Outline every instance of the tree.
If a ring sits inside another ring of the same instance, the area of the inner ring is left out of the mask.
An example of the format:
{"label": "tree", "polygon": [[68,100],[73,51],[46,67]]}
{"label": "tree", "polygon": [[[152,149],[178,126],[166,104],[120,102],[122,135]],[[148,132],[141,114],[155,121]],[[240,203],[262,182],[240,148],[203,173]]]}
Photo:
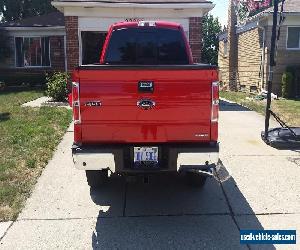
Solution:
{"label": "tree", "polygon": [[2,21],[16,21],[29,17],[42,15],[51,12],[55,11],[55,9],[51,4],[51,0],[0,0],[0,16],[4,17],[3,18]]}
{"label": "tree", "polygon": [[215,65],[217,65],[218,61],[219,41],[219,40],[218,36],[221,31],[221,25],[219,22],[218,18],[215,18],[211,15],[207,15],[203,17],[202,40],[203,45],[202,48],[202,54],[201,54],[203,62]]}

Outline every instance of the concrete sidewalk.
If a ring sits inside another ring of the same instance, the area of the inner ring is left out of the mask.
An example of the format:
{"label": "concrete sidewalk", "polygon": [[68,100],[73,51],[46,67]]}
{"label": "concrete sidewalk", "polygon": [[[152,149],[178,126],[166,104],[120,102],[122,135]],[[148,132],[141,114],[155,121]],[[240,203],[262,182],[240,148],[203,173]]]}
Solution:
{"label": "concrete sidewalk", "polygon": [[[126,183],[121,179],[116,178],[105,188],[91,192],[85,180],[85,173],[73,169],[71,156],[72,130],[66,133],[53,158],[46,167],[24,209],[18,218],[8,230],[0,243],[0,249],[139,249],[197,249],[208,248],[237,249],[250,247],[239,243],[239,229],[296,229],[300,232],[300,153],[295,151],[280,151],[267,146],[260,140],[260,132],[264,126],[264,120],[262,116],[237,105],[222,102],[220,118],[221,163],[218,167],[218,178],[209,180],[203,190],[186,187],[180,178],[157,178],[147,185],[139,183]],[[250,248],[265,249],[274,249],[275,246],[259,245]],[[289,249],[299,249],[299,246],[288,246]],[[275,247],[286,249],[287,245]]]}

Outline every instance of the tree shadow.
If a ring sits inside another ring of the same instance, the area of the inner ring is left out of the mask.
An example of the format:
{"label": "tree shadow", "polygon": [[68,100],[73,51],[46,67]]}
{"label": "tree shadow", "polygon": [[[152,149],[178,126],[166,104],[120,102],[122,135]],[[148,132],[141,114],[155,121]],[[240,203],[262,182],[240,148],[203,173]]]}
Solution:
{"label": "tree shadow", "polygon": [[10,113],[8,112],[3,112],[5,113],[0,113],[0,122],[2,122],[6,121],[10,119]]}
{"label": "tree shadow", "polygon": [[251,111],[251,110],[247,108],[236,103],[230,102],[224,100],[220,100],[220,111]]}
{"label": "tree shadow", "polygon": [[[210,178],[202,189],[189,187],[184,181],[184,177],[177,175],[163,175],[151,176],[149,184],[144,184],[141,178],[133,182],[126,182],[121,178],[113,179],[105,188],[90,191],[92,200],[101,207],[92,237],[92,249],[108,248],[143,249],[158,249],[183,248],[187,249],[218,248],[230,249],[243,248],[248,249],[248,245],[240,245],[239,229],[253,229],[260,230],[264,229],[246,199],[238,188],[234,179],[233,179],[221,162],[216,168],[215,178]],[[275,249],[274,245],[260,245],[259,249]],[[244,214],[236,214],[235,207],[243,208]],[[245,220],[241,222],[241,216],[248,216]],[[231,195],[235,199],[230,199]]]}

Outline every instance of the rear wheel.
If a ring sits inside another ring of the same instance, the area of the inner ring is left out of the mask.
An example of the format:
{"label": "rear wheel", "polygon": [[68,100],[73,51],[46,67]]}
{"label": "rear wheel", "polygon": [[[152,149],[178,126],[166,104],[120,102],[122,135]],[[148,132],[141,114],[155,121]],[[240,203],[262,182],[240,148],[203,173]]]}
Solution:
{"label": "rear wheel", "polygon": [[195,172],[186,172],[186,180],[188,185],[195,187],[200,187],[200,188],[204,186],[206,182],[207,178],[208,177]]}
{"label": "rear wheel", "polygon": [[86,170],[86,174],[88,185],[93,188],[96,188],[102,186],[106,184],[108,180],[108,170],[104,169],[106,170]]}

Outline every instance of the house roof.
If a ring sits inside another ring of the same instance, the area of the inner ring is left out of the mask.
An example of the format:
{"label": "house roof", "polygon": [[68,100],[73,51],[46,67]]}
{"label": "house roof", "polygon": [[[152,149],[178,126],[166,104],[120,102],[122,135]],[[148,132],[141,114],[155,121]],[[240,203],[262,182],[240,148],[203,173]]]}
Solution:
{"label": "house roof", "polygon": [[6,27],[4,28],[15,27],[52,27],[65,26],[64,21],[64,14],[60,12],[54,12],[40,16],[37,16],[23,19],[23,20],[11,22],[8,22],[0,24],[0,27]]}
{"label": "house roof", "polygon": [[[142,16],[141,9],[147,10],[151,15],[155,15],[155,11],[152,14],[148,11],[151,9],[178,9],[182,10],[180,13],[181,17],[202,16],[212,9],[214,8],[215,4],[212,3],[212,0],[54,0],[50,3],[60,11],[63,12],[68,11],[72,12],[75,16],[80,15],[86,15],[87,11],[83,8],[110,8],[111,13],[114,8],[129,9],[133,9],[137,11],[134,13],[140,13]],[[65,9],[68,8],[72,8],[75,7],[74,9]],[[113,15],[112,13],[109,14]]]}
{"label": "house roof", "polygon": [[[284,4],[284,12],[287,13],[300,13],[300,5],[299,0],[286,0]],[[262,12],[269,13],[273,13],[273,7],[271,7],[269,8]],[[280,8],[281,8],[281,3],[279,4]]]}
{"label": "house roof", "polygon": [[[17,21],[2,23],[0,23],[0,27],[8,28],[11,27],[52,27],[65,26],[64,19],[64,14],[58,11],[54,12],[48,14],[27,18]],[[117,3],[115,4],[121,3],[144,4],[186,4],[190,3],[194,4],[205,3],[212,3],[211,1],[203,0],[92,0],[94,1],[88,0],[55,0],[52,2],[65,2],[86,3],[90,2],[99,3],[111,3],[109,4]]]}
{"label": "house roof", "polygon": [[101,8],[105,7],[110,8],[135,8],[140,9],[138,8],[156,9],[177,8],[185,10],[190,9],[201,9],[203,10],[202,14],[204,14],[211,10],[215,6],[212,2],[212,0],[53,0],[51,3],[54,7],[63,12],[65,7],[74,7],[97,8]]}
{"label": "house roof", "polygon": [[[299,0],[285,0],[284,7],[284,13],[289,14],[300,14],[300,5]],[[273,13],[274,6],[273,8],[273,6],[269,8],[268,8],[257,14],[253,16],[248,19],[249,21],[254,20],[262,16],[265,16]],[[282,3],[280,3],[279,6],[279,12],[281,9]]]}

